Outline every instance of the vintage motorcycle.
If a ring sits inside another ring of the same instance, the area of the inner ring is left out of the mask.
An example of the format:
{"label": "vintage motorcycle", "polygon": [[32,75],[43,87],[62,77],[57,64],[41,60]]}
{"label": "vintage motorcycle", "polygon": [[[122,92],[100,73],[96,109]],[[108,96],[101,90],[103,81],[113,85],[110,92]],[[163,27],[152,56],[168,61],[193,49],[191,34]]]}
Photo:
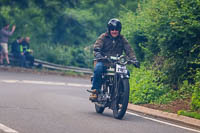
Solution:
{"label": "vintage motorcycle", "polygon": [[[108,57],[100,59],[100,60],[104,62],[109,63],[109,67],[107,67],[107,69],[105,73],[103,73],[102,77],[103,81],[102,86],[100,92],[98,92],[96,101],[93,101],[94,105],[95,103],[95,108],[97,113],[103,113],[105,108],[108,107],[108,108],[113,110],[113,114],[114,118],[118,119],[122,119],[124,116],[126,112],[128,104],[129,98],[129,73],[126,67],[126,64],[130,63],[135,64],[136,62],[129,60],[124,56],[116,57],[110,56],[112,57]],[[92,80],[94,78],[91,78],[91,82]]]}

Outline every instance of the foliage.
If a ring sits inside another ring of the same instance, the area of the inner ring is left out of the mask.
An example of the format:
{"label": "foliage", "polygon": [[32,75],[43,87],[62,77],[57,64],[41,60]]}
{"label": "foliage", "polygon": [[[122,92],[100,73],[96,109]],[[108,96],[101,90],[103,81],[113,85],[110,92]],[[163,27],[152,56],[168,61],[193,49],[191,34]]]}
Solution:
{"label": "foliage", "polygon": [[[34,53],[35,57],[41,59],[46,59],[49,61],[53,61],[57,63],[72,65],[84,66],[86,64],[81,60],[86,60],[90,59],[87,55],[80,51],[94,43],[96,39],[101,33],[106,31],[106,26],[109,19],[114,17],[118,17],[120,10],[123,10],[122,5],[127,7],[132,10],[136,10],[138,0],[128,0],[124,1],[116,0],[105,0],[101,1],[93,0],[28,0],[30,1],[22,0],[0,0],[0,28],[4,26],[7,23],[16,25],[16,30],[13,36],[9,39],[10,43],[16,39],[19,36],[25,37],[26,36],[30,36],[31,40],[31,46],[35,52]],[[65,54],[60,48],[63,46],[70,47],[71,53],[69,49]],[[69,53],[68,57],[73,56],[69,54],[78,55],[78,56],[71,58],[64,59],[62,58],[67,56],[65,55]],[[45,47],[47,49],[41,49],[41,47]],[[88,63],[85,67],[89,67]],[[80,59],[73,59],[78,58]]]}
{"label": "foliage", "polygon": [[200,120],[200,113],[194,112],[190,112],[182,110],[181,110],[177,112],[179,113],[177,114],[186,116],[190,117],[195,118]]}
{"label": "foliage", "polygon": [[187,80],[183,81],[183,83],[180,88],[180,89],[175,91],[171,89],[171,88],[168,84],[164,84],[162,80],[165,80],[166,77],[163,74],[163,73],[157,70],[153,69],[148,69],[143,66],[142,65],[140,69],[132,69],[131,73],[130,82],[130,102],[137,104],[144,104],[148,103],[161,104],[166,104],[172,101],[179,99],[186,99],[190,98],[193,92],[193,90],[192,86]]}
{"label": "foliage", "polygon": [[156,101],[164,94],[169,91],[167,87],[166,89],[165,86],[161,83],[158,82],[159,80],[153,71],[154,70],[147,69],[143,66],[139,69],[132,69],[131,73],[130,82],[130,102],[132,103],[139,104],[152,103]]}
{"label": "foliage", "polygon": [[193,86],[194,92],[192,96],[192,100],[191,105],[192,110],[200,112],[200,71],[199,68],[196,74],[195,81],[195,85]]}
{"label": "foliage", "polygon": [[185,80],[179,90],[174,91],[173,89],[168,89],[168,91],[167,91],[155,101],[155,103],[162,104],[166,104],[172,102],[170,101],[174,101],[180,99],[184,100],[185,99],[191,98],[191,96],[193,92],[192,85],[189,84],[187,80],[186,81]]}
{"label": "foliage", "polygon": [[35,49],[36,51],[42,49],[43,51],[44,52],[37,53],[35,53],[39,55],[35,55],[41,58],[42,60],[46,60],[46,61],[58,64],[60,64],[68,66],[88,67],[92,66],[91,65],[92,59],[93,58],[91,52],[81,47],[80,48],[76,48],[67,46],[59,45],[54,46],[43,44],[41,44],[40,47],[36,47]]}
{"label": "foliage", "polygon": [[[123,25],[123,29],[122,33],[126,36],[131,43],[136,53],[138,59],[148,65],[148,68],[152,67],[154,69],[148,69],[140,71],[133,71],[132,74],[136,77],[131,77],[131,89],[130,100],[134,103],[150,103],[152,102],[162,104],[178,99],[192,98],[191,108],[195,111],[199,111],[199,96],[199,69],[200,65],[199,61],[200,55],[200,43],[199,45],[200,25],[199,20],[200,4],[200,0],[178,0],[180,1],[172,0],[150,0],[141,2],[139,4],[136,12],[127,9],[126,11],[121,11],[120,15]],[[161,92],[156,98],[152,96],[152,93],[146,93],[153,90]],[[146,94],[147,94],[151,97],[148,101]],[[152,75],[151,75],[145,71],[151,71]],[[141,77],[137,76],[139,75],[144,75]],[[145,85],[146,89],[143,89]],[[165,88],[163,90],[159,88]]]}
{"label": "foliage", "polygon": [[140,55],[140,59],[144,59],[145,62],[149,62],[152,64],[154,63],[154,59],[156,56],[160,56],[164,58],[161,68],[161,71],[166,73],[168,77],[167,80],[168,84],[179,86],[181,85],[183,81],[188,79],[188,75],[189,67],[190,63],[195,60],[199,52],[199,49],[195,49],[195,51],[192,50],[198,46],[199,46],[199,40],[200,28],[199,19],[200,15],[198,13],[200,10],[199,8],[200,2],[199,0],[191,0],[193,1],[183,0],[178,1],[172,0],[151,0],[142,2],[139,6],[136,13],[131,12],[133,11],[125,12],[121,12],[121,17],[125,26],[126,31],[124,31],[125,35],[130,38],[137,55]]}

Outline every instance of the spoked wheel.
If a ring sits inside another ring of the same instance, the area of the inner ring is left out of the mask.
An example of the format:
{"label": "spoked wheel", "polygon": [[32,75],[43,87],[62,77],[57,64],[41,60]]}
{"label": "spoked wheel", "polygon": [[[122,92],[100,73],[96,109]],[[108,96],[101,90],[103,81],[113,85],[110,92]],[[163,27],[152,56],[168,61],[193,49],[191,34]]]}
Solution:
{"label": "spoked wheel", "polygon": [[122,119],[124,116],[126,112],[128,104],[129,98],[129,83],[128,79],[122,79],[122,81],[121,81],[119,86],[120,88],[119,87],[120,92],[119,95],[119,99],[115,101],[116,103],[115,102],[115,107],[113,111],[113,114],[116,119]]}
{"label": "spoked wheel", "polygon": [[96,112],[101,114],[102,113],[103,113],[105,108],[100,106],[96,104],[95,105]]}

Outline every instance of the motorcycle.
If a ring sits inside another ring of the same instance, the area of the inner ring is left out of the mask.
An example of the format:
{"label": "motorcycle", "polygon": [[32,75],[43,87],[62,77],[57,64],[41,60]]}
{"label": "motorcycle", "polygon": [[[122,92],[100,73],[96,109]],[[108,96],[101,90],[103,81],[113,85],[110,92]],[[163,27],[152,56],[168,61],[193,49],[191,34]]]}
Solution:
{"label": "motorcycle", "polygon": [[[109,64],[111,64],[107,68],[105,73],[103,73],[102,78],[102,86],[100,92],[97,93],[97,97],[96,101],[92,101],[95,105],[96,112],[101,114],[102,113],[103,113],[105,108],[108,107],[108,108],[113,110],[113,114],[114,118],[118,119],[122,119],[124,116],[126,112],[128,104],[129,98],[129,73],[126,67],[127,63],[131,63],[135,64],[136,63],[130,60],[127,60],[125,56],[116,57],[112,56],[110,57],[108,57],[100,59],[100,60]],[[92,82],[92,77],[91,80]]]}

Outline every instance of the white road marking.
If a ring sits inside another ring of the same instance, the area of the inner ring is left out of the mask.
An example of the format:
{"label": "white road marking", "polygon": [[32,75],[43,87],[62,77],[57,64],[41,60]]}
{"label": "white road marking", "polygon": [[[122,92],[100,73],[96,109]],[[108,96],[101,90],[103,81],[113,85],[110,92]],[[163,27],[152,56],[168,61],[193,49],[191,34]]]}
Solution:
{"label": "white road marking", "polygon": [[17,80],[1,80],[1,82],[10,83],[17,83],[19,81]]}
{"label": "white road marking", "polygon": [[61,82],[55,82],[43,81],[39,81],[25,80],[1,80],[1,82],[8,83],[19,83],[32,84],[36,84],[49,85],[67,85],[65,83]]}
{"label": "white road marking", "polygon": [[10,128],[0,123],[0,132],[1,130],[4,131],[6,133],[19,133],[13,129]]}
{"label": "white road marking", "polygon": [[23,83],[32,84],[36,84],[49,85],[67,85],[65,83],[61,82],[55,82],[43,81],[39,81],[25,80],[20,81]]}
{"label": "white road marking", "polygon": [[0,80],[0,82],[7,83],[13,83],[28,84],[35,84],[46,85],[50,85],[65,86],[66,85],[67,86],[82,87],[91,87],[91,85],[87,84],[81,84],[71,83],[57,82],[45,81],[41,81],[27,80]]}
{"label": "white road marking", "polygon": [[83,84],[77,84],[71,83],[67,83],[68,87],[69,86],[82,87],[91,87],[91,85]]}
{"label": "white road marking", "polygon": [[151,118],[136,114],[131,112],[127,112],[128,114],[140,117],[146,119],[156,122],[168,125],[179,128],[191,131],[195,132],[200,133],[200,130],[196,130],[194,129],[181,126],[167,122],[166,122],[159,120]]}

